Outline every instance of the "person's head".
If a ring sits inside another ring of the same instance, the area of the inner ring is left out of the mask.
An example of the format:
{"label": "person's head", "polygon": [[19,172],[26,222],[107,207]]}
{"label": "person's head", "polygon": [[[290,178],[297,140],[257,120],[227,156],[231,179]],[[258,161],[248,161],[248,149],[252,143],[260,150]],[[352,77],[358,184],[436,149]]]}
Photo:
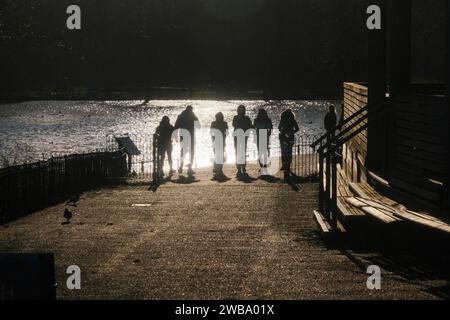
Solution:
{"label": "person's head", "polygon": [[246,109],[244,105],[240,105],[237,109],[238,116],[239,115],[241,116],[245,115],[246,111]]}
{"label": "person's head", "polygon": [[224,120],[224,116],[222,112],[220,112],[216,114],[215,117],[216,121],[221,122],[225,121]]}
{"label": "person's head", "polygon": [[170,118],[168,116],[164,116],[161,121],[161,124],[164,125],[169,125],[170,123]]}
{"label": "person's head", "polygon": [[281,120],[282,122],[284,121],[288,121],[295,120],[295,116],[292,111],[291,109],[288,109],[284,111],[281,116]]}
{"label": "person's head", "polygon": [[268,118],[268,115],[266,110],[262,108],[260,109],[259,109],[257,117],[259,119],[264,119]]}
{"label": "person's head", "polygon": [[329,108],[329,112],[331,113],[335,113],[336,110],[335,105],[330,105]]}
{"label": "person's head", "polygon": [[193,108],[192,105],[188,105],[186,108],[186,111],[189,112],[193,112]]}

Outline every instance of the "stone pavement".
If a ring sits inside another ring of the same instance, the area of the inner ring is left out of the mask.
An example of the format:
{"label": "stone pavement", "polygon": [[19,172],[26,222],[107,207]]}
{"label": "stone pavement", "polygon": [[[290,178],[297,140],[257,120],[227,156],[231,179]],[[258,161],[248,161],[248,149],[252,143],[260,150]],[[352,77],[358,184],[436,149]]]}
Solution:
{"label": "stone pavement", "polygon": [[[84,193],[77,207],[68,207],[76,214],[70,224],[62,225],[65,204],[60,204],[0,227],[0,251],[20,251],[25,252],[48,251],[55,253],[58,286],[57,296],[63,299],[298,299],[413,299],[442,297],[441,288],[448,288],[448,282],[436,276],[427,276],[426,272],[420,274],[406,262],[404,268],[383,268],[382,290],[372,291],[366,288],[366,268],[375,261],[391,261],[380,266],[403,265],[400,261],[374,253],[357,253],[347,250],[329,249],[322,241],[312,214],[317,205],[318,186],[313,183],[298,184],[297,190],[274,179],[270,181],[255,180],[237,181],[232,175],[232,168],[228,168],[226,173],[232,179],[220,183],[212,180],[209,171],[198,172],[194,180],[175,176],[154,192],[148,190],[148,185],[132,184]],[[82,289],[73,291],[66,289],[65,267],[75,264],[82,269]],[[257,173],[254,169],[249,175],[256,177]]]}

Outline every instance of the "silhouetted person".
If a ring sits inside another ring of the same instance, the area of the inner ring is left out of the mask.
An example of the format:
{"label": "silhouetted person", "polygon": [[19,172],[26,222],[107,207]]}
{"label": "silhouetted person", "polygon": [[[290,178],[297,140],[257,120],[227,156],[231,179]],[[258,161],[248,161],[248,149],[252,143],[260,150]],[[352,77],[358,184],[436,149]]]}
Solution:
{"label": "silhouetted person", "polygon": [[[221,154],[225,155],[226,138],[228,131],[228,126],[227,122],[224,121],[224,116],[222,112],[220,112],[215,115],[216,120],[211,123],[211,129],[215,129],[219,131],[222,135],[223,142],[222,147],[223,145],[223,153]],[[213,173],[217,175],[223,175],[223,161],[220,165],[214,161],[214,164]],[[214,144],[216,140],[217,136],[212,136],[213,145],[214,149],[214,155],[217,151]],[[224,159],[221,160],[224,161]]]}
{"label": "silhouetted person", "polygon": [[170,123],[170,117],[164,116],[161,121],[159,126],[157,127],[156,132],[157,137],[158,165],[160,169],[159,174],[164,177],[164,173],[163,169],[165,160],[166,153],[169,162],[170,170],[169,174],[173,174],[175,172],[173,169],[172,152],[173,148],[172,141],[172,135],[174,131],[174,127]]}
{"label": "silhouetted person", "polygon": [[341,127],[341,129],[343,125],[345,120],[344,117],[345,119],[345,105],[343,102],[341,105],[341,112],[339,120],[339,124]]}
{"label": "silhouetted person", "polygon": [[299,131],[299,127],[294,115],[292,111],[288,109],[282,113],[280,122],[279,127],[280,134],[279,135],[281,150],[282,164],[282,168],[280,169],[284,171],[284,178],[285,182],[290,183],[290,171],[292,160],[292,152],[295,141],[295,134]]}
{"label": "silhouetted person", "polygon": [[[244,105],[240,105],[237,110],[237,115],[233,119],[233,127],[235,132],[240,129],[241,129],[246,133],[248,129],[252,129],[252,122],[250,118],[246,114],[246,109]],[[237,174],[238,176],[246,173],[246,159],[247,145],[248,137],[246,136],[244,140],[244,164],[238,164],[238,149],[239,151],[238,145],[239,141],[238,141],[237,137],[234,137],[234,143],[236,158]]]}
{"label": "silhouetted person", "polygon": [[[194,114],[192,106],[187,106],[186,110],[181,113],[178,117],[175,124],[175,129],[183,129],[187,130],[190,134],[191,138],[190,155],[190,163],[188,166],[188,173],[193,174],[192,166],[194,162],[195,152],[195,123],[199,121],[196,115]],[[178,170],[179,174],[183,172],[184,160],[184,151],[182,147],[180,157],[181,161],[180,162],[180,166]]]}
{"label": "silhouetted person", "polygon": [[324,126],[327,133],[328,139],[330,139],[334,137],[337,123],[337,117],[334,105],[329,105],[329,110],[324,119]]}
{"label": "silhouetted person", "polygon": [[[270,137],[272,133],[273,127],[272,122],[267,113],[266,109],[259,109],[257,116],[254,121],[253,127],[256,131],[257,143],[259,162],[261,168],[267,168],[268,164],[268,158],[270,155],[269,144],[270,146]],[[264,156],[268,157],[264,162],[261,158],[261,154],[262,150],[260,150],[260,141],[262,133],[262,130],[266,130],[267,135],[266,148],[264,151],[268,152]]]}

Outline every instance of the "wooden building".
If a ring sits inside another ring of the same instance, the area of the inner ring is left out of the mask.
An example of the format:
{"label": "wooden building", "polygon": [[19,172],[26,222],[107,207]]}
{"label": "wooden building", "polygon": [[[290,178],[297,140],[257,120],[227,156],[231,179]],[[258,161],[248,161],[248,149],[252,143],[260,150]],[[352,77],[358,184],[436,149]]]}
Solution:
{"label": "wooden building", "polygon": [[[411,12],[413,0],[377,0],[371,2],[382,8],[382,30],[368,31],[369,42],[368,49],[369,70],[367,83],[344,83],[344,124],[340,133],[328,148],[342,149],[341,161],[330,159],[331,166],[323,161],[325,167],[321,181],[321,204],[322,218],[317,217],[333,227],[356,228],[370,217],[387,224],[406,220],[450,234],[450,197],[449,193],[450,151],[450,3],[446,0],[445,7],[446,26],[445,37],[445,64],[446,83],[421,84],[412,82],[411,71],[411,58],[414,53],[411,43],[413,21]],[[324,160],[336,151],[327,154],[327,148],[322,148]]]}

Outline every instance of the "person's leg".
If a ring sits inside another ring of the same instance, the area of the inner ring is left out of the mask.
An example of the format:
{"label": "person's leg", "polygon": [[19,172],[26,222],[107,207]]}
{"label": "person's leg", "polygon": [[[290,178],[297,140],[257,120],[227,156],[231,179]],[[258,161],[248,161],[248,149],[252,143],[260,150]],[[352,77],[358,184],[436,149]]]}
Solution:
{"label": "person's leg", "polygon": [[284,173],[285,181],[285,182],[289,183],[290,181],[291,172],[292,156],[292,151],[293,145],[290,144],[286,146],[286,160],[285,158],[286,165]]}
{"label": "person's leg", "polygon": [[195,139],[193,133],[192,135],[191,146],[190,155],[191,159],[190,157],[191,163],[191,170],[194,164],[195,154]]}
{"label": "person's leg", "polygon": [[195,155],[195,143],[194,138],[192,133],[191,142],[189,153],[190,161],[190,162],[188,166],[188,174],[190,175],[194,174],[193,168]]}
{"label": "person's leg", "polygon": [[286,170],[290,172],[291,168],[291,166],[293,158],[293,152],[292,154],[293,149],[293,145],[289,145],[286,151],[287,155],[287,157],[286,162],[287,166]]}
{"label": "person's leg", "polygon": [[[270,153],[269,147],[269,143],[268,140],[264,150],[259,150],[259,142],[258,145],[258,154],[260,158],[259,161],[261,169],[262,168],[267,168],[269,163]],[[267,170],[264,171],[267,172]],[[260,153],[261,152],[263,153]]]}
{"label": "person's leg", "polygon": [[167,154],[170,170],[170,174],[174,173],[173,172],[173,163],[172,154],[173,148],[172,143],[169,143],[167,147]]}
{"label": "person's leg", "polygon": [[225,161],[225,157],[226,147],[225,142],[226,144],[225,138],[223,142],[223,147],[222,154],[223,156],[221,160],[222,163],[218,165],[218,170],[220,175],[223,175],[223,169]]}
{"label": "person's leg", "polygon": [[258,162],[260,166],[261,169],[263,166],[262,156],[260,152],[261,152],[260,147],[260,141],[259,132],[257,132],[256,137],[257,150],[257,154]]}
{"label": "person's leg", "polygon": [[164,171],[163,171],[165,159],[165,155],[166,151],[164,147],[165,146],[161,146],[158,150],[159,151],[158,158],[158,173],[162,178],[164,175]]}
{"label": "person's leg", "polygon": [[178,170],[179,173],[181,174],[183,172],[184,162],[184,148],[181,148],[180,153],[180,164]]}
{"label": "person's leg", "polygon": [[216,174],[218,173],[218,164],[216,160],[217,151],[216,147],[217,148],[215,144],[215,142],[213,139],[213,160],[214,158],[213,163],[213,173]]}
{"label": "person's leg", "polygon": [[282,166],[281,171],[283,171],[285,170],[286,162],[286,149],[285,144],[281,141],[280,140],[281,154],[281,158]]}
{"label": "person's leg", "polygon": [[238,142],[237,137],[234,137],[234,146],[236,161],[236,167],[238,171],[239,174],[240,171],[240,164],[238,162]]}
{"label": "person's leg", "polygon": [[247,151],[248,141],[248,137],[245,138],[244,147],[244,164],[242,166],[242,172],[245,173],[246,173],[247,157]]}

